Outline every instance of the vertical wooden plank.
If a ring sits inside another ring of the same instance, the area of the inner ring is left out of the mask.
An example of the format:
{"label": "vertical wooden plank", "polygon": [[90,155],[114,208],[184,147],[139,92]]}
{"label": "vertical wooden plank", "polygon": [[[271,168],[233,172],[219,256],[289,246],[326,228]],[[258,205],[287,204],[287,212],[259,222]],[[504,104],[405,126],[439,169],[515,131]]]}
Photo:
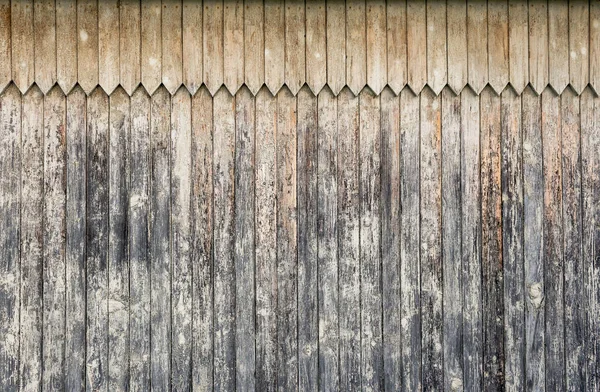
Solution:
{"label": "vertical wooden plank", "polygon": [[326,22],[327,24],[326,47],[327,67],[327,83],[333,94],[337,95],[346,84],[346,27],[345,2],[340,0],[327,0]]}
{"label": "vertical wooden plank", "polygon": [[213,96],[216,94],[218,89],[222,86],[224,79],[223,61],[224,57],[223,48],[224,43],[223,30],[223,2],[220,0],[208,0],[204,3],[204,7],[203,44],[203,81]]}
{"label": "vertical wooden plank", "polygon": [[297,131],[298,135],[298,152],[297,156],[298,186],[297,196],[298,204],[298,344],[299,390],[318,390],[318,333],[317,284],[318,279],[317,250],[317,149],[318,145],[317,134],[317,98],[306,85],[300,91],[297,97],[298,115]]}
{"label": "vertical wooden plank", "polygon": [[[98,17],[98,6],[97,1],[91,0],[78,0],[77,5],[77,51],[76,55],[78,67],[76,82],[80,84],[85,93],[89,95],[98,84],[99,56]],[[59,42],[59,47],[63,44]]]}
{"label": "vertical wooden plank", "polygon": [[367,63],[366,65],[367,50],[366,29],[367,31],[366,23],[365,0],[348,0],[346,3],[346,84],[355,95],[358,95],[366,83]]}
{"label": "vertical wooden plank", "polygon": [[182,84],[182,60],[183,56],[182,35],[182,5],[181,0],[176,1],[172,0],[163,2],[162,11],[162,83],[173,96]]}
{"label": "vertical wooden plank", "polygon": [[285,23],[285,82],[292,93],[295,96],[306,80],[305,75],[306,65],[307,67],[305,51],[306,52],[305,6],[308,7],[304,1],[296,0],[286,0]]}
{"label": "vertical wooden plank", "polygon": [[119,9],[119,26],[120,30],[119,34],[119,45],[120,49],[119,58],[120,84],[125,90],[130,97],[139,84],[141,79],[141,9],[139,0],[125,0],[120,2]]}
{"label": "vertical wooden plank", "polygon": [[487,2],[474,0],[470,0],[467,4],[467,47],[468,83],[477,95],[481,92],[488,82],[488,29]]}
{"label": "vertical wooden plank", "polygon": [[171,287],[172,341],[171,353],[172,357],[171,381],[173,390],[189,390],[192,371],[191,365],[192,317],[192,284],[191,229],[190,223],[191,193],[191,98],[188,91],[182,86],[172,98],[171,111],[171,130],[170,135],[171,141],[170,177],[171,199],[171,231],[172,283]]}
{"label": "vertical wooden plank", "polygon": [[401,351],[402,369],[402,390],[421,390],[421,348],[420,281],[420,257],[419,248],[420,224],[419,213],[420,193],[419,174],[420,170],[419,153],[419,97],[409,90],[405,89],[401,91],[400,106],[400,176],[401,180],[400,187],[401,215],[400,256],[401,316],[401,325],[402,347]]}
{"label": "vertical wooden plank", "polygon": [[427,82],[427,30],[426,5],[424,0],[407,0],[407,61],[408,70],[407,75],[407,83],[413,92],[420,93],[422,89]]}
{"label": "vertical wooden plank", "polygon": [[337,231],[337,240],[339,307],[339,358],[340,390],[359,390],[361,386],[361,320],[356,313],[360,311],[361,299],[360,238],[359,169],[359,99],[347,88],[343,88],[337,100],[338,111],[337,118],[338,122],[337,133]]}
{"label": "vertical wooden plank", "polygon": [[235,290],[234,251],[234,214],[235,210],[234,199],[235,104],[234,99],[225,88],[221,88],[214,97],[213,131],[214,139],[213,185],[214,189],[214,325],[215,332],[214,345],[214,361],[215,365],[214,384],[214,389],[218,391],[229,391],[234,389],[236,379],[235,374],[235,299],[232,294]]}
{"label": "vertical wooden plank", "polygon": [[584,303],[585,294],[585,280],[582,247],[582,199],[581,170],[580,100],[572,89],[567,89],[561,96],[562,177],[563,188],[562,197],[563,201],[562,210],[564,237],[563,243],[564,261],[565,351],[565,365],[566,373],[565,385],[567,390],[584,390],[586,377],[585,336],[586,311]]}
{"label": "vertical wooden plank", "polygon": [[544,184],[543,189],[544,200],[543,219],[543,242],[544,280],[545,294],[544,298],[545,316],[545,328],[544,332],[546,341],[544,356],[546,361],[546,388],[552,390],[565,390],[564,378],[565,374],[564,359],[564,283],[563,239],[561,207],[563,185],[562,181],[561,158],[561,128],[560,97],[547,88],[542,95],[542,148]]}
{"label": "vertical wooden plank", "polygon": [[128,94],[120,87],[109,98],[108,197],[109,202],[108,209],[108,369],[108,390],[124,390],[128,388],[130,376],[129,369],[129,333],[129,312],[130,308],[129,295],[129,256],[127,238],[127,208],[129,196],[129,166],[127,161],[129,153],[130,115],[130,102]]}
{"label": "vertical wooden plank", "polygon": [[460,391],[464,385],[464,390],[482,390],[483,372],[483,322],[481,268],[481,222],[480,139],[480,104],[479,97],[469,87],[461,92],[461,209],[462,213],[461,226],[468,229],[461,231],[461,241],[463,289],[461,293],[463,301],[463,381],[457,380],[454,385]]}
{"label": "vertical wooden plank", "polygon": [[544,390],[545,382],[545,367],[544,350],[545,340],[542,326],[545,325],[543,306],[544,294],[544,268],[542,250],[543,195],[541,191],[544,185],[542,161],[541,108],[541,101],[532,88],[526,88],[523,93],[522,100],[523,126],[523,174],[528,183],[524,188],[524,261],[526,298],[525,317],[526,350],[525,357],[525,363],[526,385],[529,390]]}
{"label": "vertical wooden plank", "polygon": [[36,0],[34,4],[33,20],[34,46],[35,50],[34,61],[35,74],[34,79],[38,86],[44,94],[48,92],[56,82],[56,75],[57,60],[56,55],[57,51],[56,42],[56,5],[54,0]]}
{"label": "vertical wooden plank", "polygon": [[182,52],[183,56],[182,61],[183,83],[192,95],[196,94],[203,81],[203,6],[202,2],[191,0],[184,0],[182,6],[183,6],[182,17]]}
{"label": "vertical wooden plank", "polygon": [[25,93],[34,81],[34,34],[33,11],[33,0],[12,1],[11,18],[11,39],[10,43],[12,51],[12,79],[15,84],[21,93]]}
{"label": "vertical wooden plank", "polygon": [[0,178],[0,268],[3,278],[0,282],[0,308],[7,310],[0,314],[0,335],[4,337],[0,342],[0,386],[2,390],[15,391],[19,390],[19,337],[20,331],[19,324],[20,316],[19,309],[20,255],[20,248],[13,245],[20,243],[21,236],[19,223],[20,219],[20,174],[22,158],[21,153],[21,96],[17,88],[11,86],[0,95],[0,170],[3,174]]}
{"label": "vertical wooden plank", "polygon": [[66,308],[65,371],[65,390],[78,390],[85,389],[86,310],[86,226],[86,199],[87,185],[85,180],[87,163],[86,148],[86,131],[87,127],[86,110],[86,97],[82,88],[78,87],[67,96],[66,130],[67,158],[67,175],[66,250]]}
{"label": "vertical wooden plank", "polygon": [[244,80],[253,95],[257,95],[264,82],[265,71],[264,57],[265,53],[264,48],[264,9],[263,2],[258,2],[251,0],[245,0],[244,23],[244,59],[245,69]]}
{"label": "vertical wooden plank", "polygon": [[590,61],[588,54],[590,50],[589,45],[590,23],[589,3],[578,0],[573,0],[569,2],[569,64],[570,79],[569,80],[570,84],[577,94],[581,94],[589,82],[589,71]]}
{"label": "vertical wooden plank", "polygon": [[388,2],[386,7],[387,25],[386,29],[387,33],[387,84],[397,96],[406,83],[407,77],[407,67],[406,14],[406,1],[398,1],[396,2]]}
{"label": "vertical wooden plank", "polygon": [[244,81],[244,9],[242,0],[238,0],[232,1],[230,0],[224,3],[223,15],[224,43],[223,55],[224,71],[224,83],[231,94],[235,94]]}
{"label": "vertical wooden plank", "polygon": [[255,390],[254,380],[255,368],[255,317],[254,308],[255,294],[254,290],[255,286],[254,273],[255,269],[254,256],[255,232],[254,223],[254,214],[255,208],[254,199],[255,189],[254,185],[255,107],[255,101],[249,89],[243,87],[238,93],[236,97],[235,121],[236,125],[235,160],[236,173],[235,178],[235,254],[236,306],[236,390],[247,391]]}
{"label": "vertical wooden plank", "polygon": [[528,25],[528,3],[517,0],[509,0],[508,11],[508,33],[509,47],[508,51],[509,55],[509,71],[510,83],[515,90],[517,94],[521,94],[529,82],[529,65],[528,60],[529,48]]}
{"label": "vertical wooden plank", "polygon": [[421,94],[420,117],[420,184],[421,198],[420,205],[421,287],[422,347],[422,381],[424,390],[433,390],[443,387],[443,360],[442,331],[443,326],[442,309],[442,295],[443,281],[441,236],[442,232],[441,221],[441,104],[441,97],[436,97],[431,89],[425,89]]}
{"label": "vertical wooden plank", "polygon": [[359,96],[360,115],[359,145],[358,161],[360,162],[359,183],[360,248],[360,266],[361,352],[361,389],[367,391],[382,391],[384,377],[383,368],[382,313],[381,261],[380,250],[381,229],[380,216],[380,190],[381,186],[380,169],[381,160],[380,155],[381,142],[380,129],[380,100],[372,91],[365,89]]}
{"label": "vertical wooden plank", "polygon": [[448,68],[447,75],[449,87],[458,95],[467,83],[468,77],[468,61],[467,20],[467,11],[466,2],[461,2],[451,1],[447,3],[447,44]]}
{"label": "vertical wooden plank", "polygon": [[508,3],[505,1],[493,1],[488,3],[488,44],[489,84],[497,94],[501,94],[509,81],[509,36]]}
{"label": "vertical wooden plank", "polygon": [[463,384],[463,300],[462,296],[463,284],[461,248],[461,148],[461,98],[453,93],[450,89],[443,89],[441,103],[441,187],[444,193],[442,200],[442,225],[441,240],[443,245],[442,249],[443,303],[443,384],[445,390],[461,390]]}
{"label": "vertical wooden plank", "polygon": [[170,158],[170,114],[171,105],[170,96],[166,88],[161,87],[153,94],[151,104],[151,125],[150,135],[151,143],[150,202],[151,208],[150,223],[151,301],[150,315],[151,329],[150,341],[151,375],[151,387],[161,390],[166,390],[170,389],[171,367],[171,286],[172,276],[171,272],[170,219],[170,209],[171,203],[169,170]]}
{"label": "vertical wooden plank", "polygon": [[383,341],[384,385],[385,390],[399,390],[401,386],[401,322],[400,313],[401,309],[400,262],[400,136],[400,109],[399,100],[391,89],[383,89],[381,97],[381,243],[382,283],[383,325]]}
{"label": "vertical wooden plank", "polygon": [[380,94],[387,82],[387,48],[386,31],[387,27],[386,8],[386,3],[382,0],[372,0],[367,3],[366,20],[366,82],[376,94]]}
{"label": "vertical wooden plank", "polygon": [[59,85],[65,94],[69,93],[78,81],[77,70],[78,63],[77,56],[78,28],[77,23],[77,5],[75,0],[56,0],[56,80]]}
{"label": "vertical wooden plank", "polygon": [[548,54],[548,79],[550,84],[559,95],[569,83],[569,6],[567,1],[550,1],[548,4],[548,50],[552,55]]}
{"label": "vertical wooden plank", "polygon": [[483,381],[484,389],[496,390],[503,384],[504,364],[504,322],[503,283],[502,210],[501,185],[501,99],[489,88],[485,88],[480,97],[481,112],[480,116],[481,128],[481,220],[482,232],[481,253],[483,300],[483,331],[485,338],[483,349],[484,374]]}
{"label": "vertical wooden plank", "polygon": [[337,136],[338,122],[337,102],[331,90],[325,87],[318,96],[318,141],[317,176],[318,180],[317,203],[318,241],[317,245],[318,259],[318,288],[317,292],[319,317],[319,390],[336,390],[340,387],[339,370],[339,354],[340,336],[338,328],[339,303],[338,288],[338,233],[336,216],[338,195],[337,182],[337,153],[338,149]]}
{"label": "vertical wooden plank", "polygon": [[11,4],[10,0],[2,0],[0,3],[0,88],[2,92],[12,79],[12,52],[11,9]]}
{"label": "vertical wooden plank", "polygon": [[86,273],[87,277],[86,314],[86,390],[107,390],[108,384],[108,307],[108,216],[109,196],[108,191],[109,115],[109,105],[108,98],[102,89],[95,89],[88,99],[87,104],[87,167],[86,234],[87,238],[86,247]]}
{"label": "vertical wooden plank", "polygon": [[255,223],[256,231],[255,235],[256,301],[256,390],[271,391],[277,389],[277,315],[276,311],[277,303],[277,270],[276,249],[277,245],[276,206],[276,134],[277,128],[276,101],[267,88],[262,88],[256,98],[256,140],[260,140],[260,146],[255,152],[256,187],[255,192]]}
{"label": "vertical wooden plank", "polygon": [[[43,231],[43,180],[44,176],[43,93],[37,88],[32,88],[23,97],[22,101],[23,115],[21,119],[21,145],[22,163],[20,176],[21,182],[21,195],[26,201],[20,205],[20,223],[21,275],[20,282],[19,373],[19,385],[22,390],[40,390],[42,386],[42,374],[43,364],[42,360],[43,278],[43,239],[41,235]],[[9,172],[3,167],[5,173]]]}
{"label": "vertical wooden plank", "polygon": [[600,249],[600,232],[597,227],[600,220],[600,177],[596,175],[600,167],[598,151],[600,147],[599,120],[598,100],[590,88],[584,90],[580,99],[581,129],[582,197],[582,210],[583,246],[582,251],[585,281],[585,298],[583,302],[586,308],[586,327],[584,331],[586,361],[585,366],[586,379],[585,390],[596,390],[600,385],[600,380],[593,375],[598,373],[598,364],[597,360],[600,349],[600,266],[598,262],[597,250]]}
{"label": "vertical wooden plank", "polygon": [[600,3],[594,2],[590,2],[589,19],[589,51],[590,55],[589,64],[589,81],[593,89],[596,91],[600,89]]}
{"label": "vertical wooden plank", "polygon": [[[99,85],[110,95],[119,84],[120,76],[120,57],[119,53],[120,47],[119,14],[119,4],[118,0],[98,1],[98,37]],[[82,72],[88,72],[87,70]]]}
{"label": "vertical wooden plank", "polygon": [[522,391],[525,387],[525,340],[524,309],[525,303],[524,282],[523,227],[523,151],[521,125],[521,99],[512,88],[507,88],[502,94],[501,98],[502,156],[502,192],[503,204],[502,208],[504,296],[505,300],[504,308],[505,352],[505,388],[512,391]]}
{"label": "vertical wooden plank", "polygon": [[297,179],[296,159],[297,149],[297,139],[296,135],[297,117],[296,100],[289,89],[285,88],[277,95],[277,132],[276,136],[277,188],[276,198],[277,204],[277,299],[278,359],[280,366],[278,372],[278,390],[298,390],[297,335],[297,193],[296,183]]}
{"label": "vertical wooden plank", "polygon": [[284,83],[285,77],[284,73],[285,69],[285,40],[283,39],[285,32],[285,8],[283,0],[278,0],[271,2],[266,2],[264,5],[265,31],[264,35],[265,41],[265,84],[272,94],[276,94]]}
{"label": "vertical wooden plank", "polygon": [[306,51],[306,71],[305,80],[314,95],[318,94],[327,82],[327,21],[326,4],[325,0],[307,0],[305,8],[305,23],[306,35],[305,39]]}
{"label": "vertical wooden plank", "polygon": [[151,330],[150,317],[150,278],[151,270],[150,266],[149,239],[150,185],[151,161],[150,119],[151,109],[150,98],[144,89],[138,88],[131,98],[131,123],[129,143],[128,169],[130,174],[129,187],[129,200],[127,216],[128,223],[127,230],[129,248],[130,288],[130,390],[135,391],[142,391],[150,389],[150,334]]}
{"label": "vertical wooden plank", "polygon": [[43,238],[44,244],[43,301],[43,361],[44,365],[43,374],[43,389],[55,390],[64,389],[64,384],[65,294],[66,210],[66,106],[66,98],[58,87],[45,96],[44,103],[44,210],[43,218],[44,226]]}
{"label": "vertical wooden plank", "polygon": [[213,101],[207,89],[203,86],[192,100],[192,233],[193,237],[192,258],[193,289],[192,312],[192,386],[194,390],[211,390],[213,383],[213,250],[213,185],[212,181],[213,137]]}
{"label": "vertical wooden plank", "polygon": [[536,93],[541,94],[548,82],[548,68],[549,64],[548,41],[548,12],[546,0],[531,0],[529,3],[529,82]]}
{"label": "vertical wooden plank", "polygon": [[441,2],[427,2],[427,9],[426,13],[427,21],[427,38],[426,42],[427,56],[427,83],[436,95],[440,94],[447,81],[447,7],[445,3]]}
{"label": "vertical wooden plank", "polygon": [[150,94],[154,93],[161,83],[162,53],[161,24],[161,4],[160,0],[150,0],[141,2],[141,81],[145,88]]}

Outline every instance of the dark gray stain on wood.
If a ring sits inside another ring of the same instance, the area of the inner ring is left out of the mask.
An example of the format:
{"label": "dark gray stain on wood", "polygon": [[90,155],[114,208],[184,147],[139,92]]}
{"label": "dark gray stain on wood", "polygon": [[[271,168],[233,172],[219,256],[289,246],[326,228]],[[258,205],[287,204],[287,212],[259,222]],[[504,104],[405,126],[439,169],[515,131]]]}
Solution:
{"label": "dark gray stain on wood", "polygon": [[218,390],[222,391],[405,390],[598,390],[600,345],[599,234],[600,173],[599,100],[589,88],[578,97],[569,87],[560,95],[548,89],[538,96],[529,86],[520,95],[510,87],[498,95],[488,86],[478,95],[467,87],[457,95],[447,87],[438,96],[427,87],[418,95],[405,88],[398,96],[386,87],[379,96],[366,88],[357,95],[345,87],[337,96],[326,86],[316,97],[306,85],[295,95],[285,87],[274,96],[264,87],[255,97],[245,86],[233,96],[223,87],[213,97],[204,86],[192,97],[185,88],[172,93],[162,86],[150,96],[141,86],[129,96],[121,87],[109,95],[97,88],[88,97],[79,86],[65,96],[57,87],[44,94],[35,86],[23,95],[11,84],[0,97],[0,390]]}

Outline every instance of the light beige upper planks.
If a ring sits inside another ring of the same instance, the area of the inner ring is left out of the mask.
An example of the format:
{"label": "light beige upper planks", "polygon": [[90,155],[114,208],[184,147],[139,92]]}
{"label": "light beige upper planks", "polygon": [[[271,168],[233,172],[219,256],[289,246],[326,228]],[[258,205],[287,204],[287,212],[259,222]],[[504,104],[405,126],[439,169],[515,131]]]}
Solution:
{"label": "light beige upper planks", "polygon": [[172,95],[183,86],[193,95],[204,85],[212,96],[224,85],[232,95],[245,84],[254,96],[264,85],[274,94],[285,85],[294,96],[305,84],[316,95],[327,85],[336,96],[346,86],[356,96],[367,86],[377,95],[387,86],[397,95],[407,85],[417,94],[427,85],[437,96],[447,85],[457,94],[468,84],[478,94],[489,84],[498,95],[510,84],[519,95],[529,84],[537,94],[549,86],[559,93],[569,86],[579,95],[589,84],[596,91],[600,86],[600,4],[590,0],[397,0],[120,0],[0,0],[0,91],[13,82],[23,94],[35,83],[45,95],[56,83],[66,93],[79,84],[87,95],[99,86],[109,94],[120,85],[129,96],[141,85],[151,94],[162,84]]}

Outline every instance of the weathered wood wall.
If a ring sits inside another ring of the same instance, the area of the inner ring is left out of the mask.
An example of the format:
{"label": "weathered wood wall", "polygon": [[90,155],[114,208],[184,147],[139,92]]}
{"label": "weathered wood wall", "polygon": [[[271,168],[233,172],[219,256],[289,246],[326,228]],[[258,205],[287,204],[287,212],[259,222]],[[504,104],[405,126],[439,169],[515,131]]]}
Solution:
{"label": "weathered wood wall", "polygon": [[438,93],[447,85],[458,94],[468,84],[478,95],[488,84],[499,94],[509,84],[520,94],[528,84],[539,94],[549,85],[560,94],[569,84],[578,95],[589,85],[597,92],[600,88],[600,2],[592,0],[365,0],[89,0],[0,0],[0,91],[12,81],[24,94],[34,82],[45,94],[57,83],[66,94],[79,84],[88,95],[99,85],[110,95],[120,84],[130,96],[140,83],[151,95],[162,83],[172,95],[183,85],[193,95],[204,84],[213,96],[224,85],[233,95],[245,84],[255,96],[264,84],[275,95],[285,84],[295,96],[305,83],[317,95],[326,84],[336,95],[347,85],[356,96],[367,84],[377,95],[388,85],[397,95],[406,84],[417,94],[426,86]]}
{"label": "weathered wood wall", "polygon": [[87,95],[78,86],[66,96],[57,87],[44,94],[35,86],[24,95],[11,83],[0,99],[0,390],[150,390],[329,390],[573,390],[600,391],[600,101],[588,87],[579,97],[568,87],[560,96],[547,87],[539,96],[528,86],[520,96],[510,87],[498,95],[488,86],[478,95],[466,87],[458,97],[447,87],[437,96],[428,87],[418,96],[406,87],[398,97],[387,87],[379,96],[366,89],[356,96],[345,87],[336,98],[328,87],[315,96],[306,86],[295,96],[285,87],[274,97],[265,87],[254,96],[245,86],[234,97],[223,87],[212,96],[204,86],[193,97],[182,87],[173,96],[163,86],[150,96],[140,87],[130,96],[120,87],[109,96],[100,88]]}

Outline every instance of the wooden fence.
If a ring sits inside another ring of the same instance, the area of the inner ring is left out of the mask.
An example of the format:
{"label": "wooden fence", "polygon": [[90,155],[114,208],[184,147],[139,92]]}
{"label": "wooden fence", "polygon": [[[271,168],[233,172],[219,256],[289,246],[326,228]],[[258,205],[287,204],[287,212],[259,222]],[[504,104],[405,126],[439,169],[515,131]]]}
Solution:
{"label": "wooden fence", "polygon": [[510,87],[498,95],[488,86],[479,96],[467,87],[458,97],[447,87],[437,96],[427,87],[419,96],[405,88],[398,97],[388,88],[378,96],[366,89],[356,96],[344,88],[337,97],[326,87],[317,97],[305,86],[295,97],[286,87],[273,97],[265,87],[255,96],[245,87],[232,97],[224,87],[213,96],[203,87],[192,97],[185,88],[172,95],[162,86],[151,97],[141,87],[130,96],[120,88],[108,96],[99,88],[87,96],[79,86],[66,96],[57,87],[44,94],[35,86],[23,95],[11,84],[0,96],[0,390],[50,390],[188,390],[419,390],[599,390],[600,304],[600,100],[587,88],[579,97],[569,88],[560,95],[548,88],[539,96],[529,87],[520,96]]}

